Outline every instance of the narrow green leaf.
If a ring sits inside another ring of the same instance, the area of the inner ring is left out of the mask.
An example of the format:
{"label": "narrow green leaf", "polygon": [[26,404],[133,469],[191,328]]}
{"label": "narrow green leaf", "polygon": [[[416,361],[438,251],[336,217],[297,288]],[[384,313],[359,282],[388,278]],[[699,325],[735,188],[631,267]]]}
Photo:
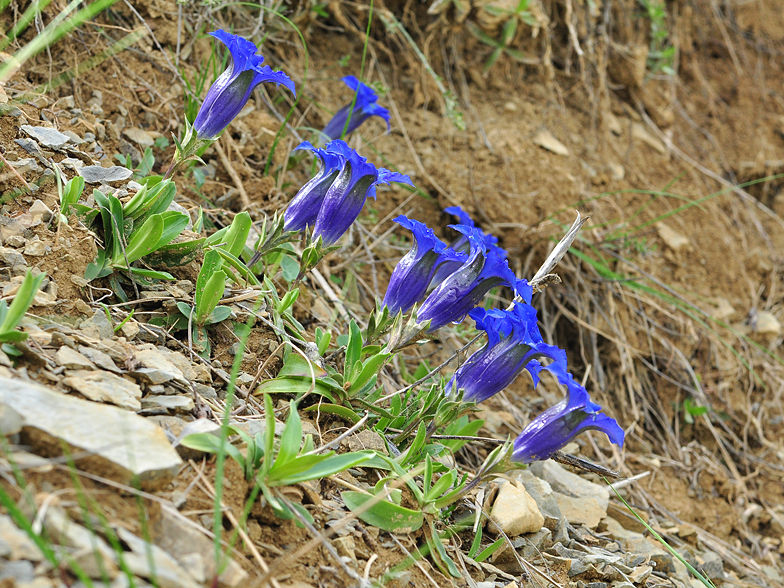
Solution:
{"label": "narrow green leaf", "polygon": [[126,263],[130,264],[150,253],[155,250],[156,246],[160,239],[164,225],[163,218],[159,215],[155,215],[148,218],[138,230],[134,231],[125,250],[125,255],[121,251],[118,256],[112,259],[112,264],[116,266],[125,267]]}
{"label": "narrow green leaf", "polygon": [[28,268],[24,279],[5,315],[2,325],[0,325],[0,332],[4,332],[13,331],[18,326],[27,310],[32,303],[45,276],[44,272],[35,277]]}
{"label": "narrow green leaf", "polygon": [[157,250],[164,246],[169,244],[172,240],[179,236],[186,227],[190,220],[187,214],[177,211],[166,211],[160,214],[163,220],[163,228],[161,236],[156,244],[155,249]]}
{"label": "narrow green leaf", "polygon": [[237,214],[234,218],[225,236],[224,240],[225,244],[223,248],[233,256],[239,258],[242,253],[252,225],[252,221],[249,213],[244,211]]}
{"label": "narrow green leaf", "polygon": [[204,325],[206,321],[218,304],[225,291],[226,283],[226,276],[222,270],[217,270],[207,281],[203,289],[202,294],[196,301],[196,311],[194,319],[197,325]]}
{"label": "narrow green leaf", "polygon": [[274,465],[284,465],[298,454],[302,439],[302,429],[301,420],[297,411],[296,402],[292,400],[289,405],[289,415],[283,432],[281,436],[279,452]]}
{"label": "narrow green leaf", "polygon": [[345,354],[345,359],[346,373],[362,358],[360,357],[362,346],[362,334],[356,322],[352,319],[349,328],[349,339]]}
{"label": "narrow green leaf", "polygon": [[[363,521],[382,530],[399,534],[405,534],[417,531],[422,525],[424,521],[424,515],[421,511],[417,511],[396,505],[385,500],[381,500],[357,516]],[[377,500],[373,495],[352,491],[345,491],[340,494],[347,507],[353,511],[357,511],[370,500]]]}
{"label": "narrow green leaf", "polygon": [[505,540],[505,537],[501,537],[493,543],[482,551],[475,559],[476,562],[479,563],[483,562],[499,549],[503,544]]}
{"label": "narrow green leaf", "polygon": [[426,490],[426,495],[425,500],[430,501],[434,500],[449,489],[454,482],[456,475],[453,470],[450,470],[440,477],[438,481],[434,484],[430,490]]}
{"label": "narrow green leaf", "polygon": [[360,465],[375,455],[373,452],[353,452],[337,455],[332,455],[316,464],[307,470],[300,473],[287,476],[279,480],[276,485],[291,485],[310,480],[322,478],[338,473],[350,468]]}
{"label": "narrow green leaf", "polygon": [[351,409],[344,406],[333,404],[322,403],[320,404],[314,405],[304,409],[304,412],[318,412],[330,414],[334,414],[354,424],[360,421],[361,417]]}
{"label": "narrow green leaf", "polygon": [[367,359],[362,366],[361,370],[357,377],[351,384],[349,391],[350,394],[361,389],[364,385],[368,383],[373,376],[377,375],[380,370],[386,362],[392,355],[391,353],[380,353]]}

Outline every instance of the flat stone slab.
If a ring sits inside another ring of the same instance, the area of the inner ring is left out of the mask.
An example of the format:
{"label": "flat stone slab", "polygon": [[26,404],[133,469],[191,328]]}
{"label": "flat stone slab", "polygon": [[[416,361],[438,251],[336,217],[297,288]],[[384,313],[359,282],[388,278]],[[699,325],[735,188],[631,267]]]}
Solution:
{"label": "flat stone slab", "polygon": [[91,184],[110,183],[127,180],[132,176],[133,172],[127,168],[119,166],[113,166],[106,168],[96,165],[91,166],[85,166],[78,170],[78,173],[84,178],[85,182]]}
{"label": "flat stone slab", "polygon": [[68,136],[52,128],[48,127],[25,125],[21,125],[21,130],[44,146],[51,148],[59,148],[66,144],[70,139]]}
{"label": "flat stone slab", "polygon": [[53,391],[36,384],[15,379],[0,377],[0,415],[6,409],[12,409],[20,418],[23,443],[31,445],[38,454],[52,456],[62,454],[61,441],[68,444],[79,468],[129,485],[136,477],[144,489],[157,489],[169,483],[183,462],[167,439],[163,430],[154,423],[131,412],[115,407],[84,400]]}
{"label": "flat stone slab", "polygon": [[89,371],[79,370],[70,373],[63,381],[65,385],[75,390],[90,400],[109,403],[127,409],[136,411],[141,409],[142,390],[138,385],[119,376],[108,372],[100,371]]}

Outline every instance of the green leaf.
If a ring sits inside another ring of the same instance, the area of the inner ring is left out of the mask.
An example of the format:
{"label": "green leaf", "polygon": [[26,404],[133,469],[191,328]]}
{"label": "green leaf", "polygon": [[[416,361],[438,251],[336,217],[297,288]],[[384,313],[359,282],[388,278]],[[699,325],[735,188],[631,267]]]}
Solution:
{"label": "green leaf", "polygon": [[304,409],[304,412],[318,412],[330,414],[334,414],[354,424],[360,421],[361,417],[355,412],[349,408],[340,405],[324,403],[314,405]]}
{"label": "green leaf", "polygon": [[481,523],[477,527],[477,531],[474,538],[470,549],[468,553],[469,558],[474,559],[480,547],[483,533]]}
{"label": "green leaf", "polygon": [[432,522],[430,522],[431,535],[430,538],[432,544],[438,557],[445,566],[448,573],[453,577],[458,578],[462,577],[462,575],[455,564],[453,560],[449,557],[443,544],[441,538],[433,526]]}
{"label": "green leaf", "polygon": [[[240,275],[240,276],[253,285],[259,286],[261,285],[256,277],[246,265],[240,260],[227,251],[221,248],[215,249],[228,265],[236,270]],[[236,280],[234,276],[229,273],[229,277]]]}
{"label": "green leaf", "polygon": [[156,244],[155,248],[156,250],[168,244],[174,239],[179,236],[186,227],[190,220],[187,214],[177,211],[166,211],[160,214],[163,220],[163,230],[160,238]]}
{"label": "green leaf", "polygon": [[356,322],[352,318],[349,328],[350,329],[349,338],[345,354],[345,371],[348,372],[361,359],[362,339],[362,334]]}
{"label": "green leaf", "polygon": [[363,364],[360,372],[354,381],[352,381],[349,390],[349,395],[361,389],[364,385],[368,383],[373,376],[377,375],[380,370],[386,362],[392,355],[391,353],[380,353],[367,359]]}
{"label": "green leaf", "polygon": [[24,279],[11,304],[6,311],[2,324],[0,326],[0,332],[7,333],[14,330],[19,324],[32,303],[45,276],[44,272],[35,277],[28,268]]}
{"label": "green leaf", "polygon": [[429,491],[426,489],[425,501],[430,501],[434,500],[449,489],[454,482],[456,475],[453,470],[449,470],[448,472],[441,476],[437,482],[432,487]]}
{"label": "green leaf", "polygon": [[[296,399],[307,393],[311,388],[312,383],[310,379],[305,380],[292,378],[277,378],[265,381],[260,384],[253,393],[256,395],[267,394],[281,394],[294,395]],[[312,392],[326,398],[333,404],[335,399],[329,388],[328,388],[316,380],[316,384]]]}
{"label": "green leaf", "polygon": [[154,251],[149,254],[146,258],[147,263],[154,266],[162,265],[166,267],[178,267],[186,264],[192,261],[196,258],[198,252],[202,247],[206,239],[202,238],[176,243],[171,243],[159,247]]}
{"label": "green leaf", "polygon": [[79,176],[75,176],[64,185],[61,201],[61,212],[65,217],[69,216],[71,206],[77,203],[83,192],[85,185],[84,179]]}
{"label": "green leaf", "polygon": [[245,470],[245,460],[240,451],[226,440],[221,445],[221,438],[210,433],[197,433],[188,435],[181,440],[180,444],[186,447],[208,453],[215,454],[221,452],[221,448],[241,466]]}
{"label": "green leaf", "polygon": [[282,314],[292,307],[298,298],[300,293],[299,289],[295,289],[287,292],[283,297],[277,307],[278,312]]}
{"label": "green leaf", "polygon": [[[382,530],[399,534],[405,534],[417,531],[422,525],[424,521],[424,515],[421,511],[417,511],[396,505],[385,500],[381,500],[363,512],[357,515],[363,521]],[[376,496],[353,491],[345,491],[340,494],[350,511],[357,511],[370,500],[376,500]]]}
{"label": "green leaf", "polygon": [[164,224],[163,218],[159,215],[155,215],[148,218],[138,230],[134,231],[129,241],[124,254],[120,251],[118,256],[112,258],[112,265],[122,267],[126,267],[126,260],[129,265],[134,262],[155,250],[163,232]]}
{"label": "green leaf", "polygon": [[223,240],[225,244],[221,247],[238,259],[242,253],[252,225],[252,221],[248,212],[239,212],[234,218]]}
{"label": "green leaf", "polygon": [[479,563],[483,562],[499,549],[503,544],[505,540],[505,537],[501,537],[493,543],[482,551],[475,559],[476,562]]}
{"label": "green leaf", "polygon": [[283,477],[277,481],[276,486],[291,485],[310,480],[322,478],[344,471],[347,469],[360,465],[375,455],[373,452],[353,452],[330,456],[316,464],[312,467],[300,473]]}
{"label": "green leaf", "polygon": [[204,323],[205,325],[216,324],[222,322],[228,318],[232,312],[231,308],[226,306],[217,306],[210,314],[207,318]]}
{"label": "green leaf", "polygon": [[217,270],[207,281],[203,288],[202,294],[196,301],[196,314],[194,318],[197,325],[204,325],[224,294],[226,285],[226,276],[222,270]]}
{"label": "green leaf", "polygon": [[287,255],[283,255],[280,260],[280,265],[283,277],[286,282],[293,282],[299,274],[300,270],[300,266],[296,259]]}
{"label": "green leaf", "polygon": [[295,457],[299,451],[302,439],[302,429],[301,420],[297,412],[296,401],[291,401],[289,405],[289,415],[283,432],[281,436],[279,452],[275,461],[275,466],[284,465]]}
{"label": "green leaf", "polygon": [[426,438],[427,426],[424,421],[419,423],[416,435],[406,452],[401,455],[399,459],[402,458],[401,465],[411,464],[415,461],[424,445]]}
{"label": "green leaf", "polygon": [[139,277],[162,280],[175,280],[174,276],[166,272],[151,270],[141,268],[131,267],[128,271]]}
{"label": "green leaf", "polygon": [[[290,352],[278,374],[278,377],[289,376],[296,376],[310,379],[312,373],[318,378],[328,376],[327,372],[322,368],[304,357],[298,353],[294,352]],[[311,373],[311,366],[313,370]]]}

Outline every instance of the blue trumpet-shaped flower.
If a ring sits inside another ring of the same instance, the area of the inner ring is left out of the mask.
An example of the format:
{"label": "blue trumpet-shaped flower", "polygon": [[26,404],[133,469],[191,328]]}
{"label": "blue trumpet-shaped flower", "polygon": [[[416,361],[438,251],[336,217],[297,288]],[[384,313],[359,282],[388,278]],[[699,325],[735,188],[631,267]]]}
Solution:
{"label": "blue trumpet-shaped flower", "polygon": [[602,407],[592,402],[586,390],[561,366],[557,365],[554,370],[560,382],[568,388],[568,395],[563,401],[548,409],[532,421],[514,441],[512,459],[524,463],[547,459],[574,439],[579,434],[588,430],[598,430],[604,432],[612,443],[622,447],[624,440],[624,432],[614,419],[600,412]]}
{"label": "blue trumpet-shaped flower", "polygon": [[447,277],[428,295],[417,313],[417,321],[431,320],[429,331],[432,332],[451,322],[459,322],[477,305],[488,291],[495,287],[504,285],[514,289],[516,294],[528,302],[531,300],[532,290],[525,280],[518,280],[508,266],[508,262],[498,248],[488,249],[484,243],[482,232],[473,227],[455,225],[451,227],[468,237],[471,252],[467,261]]}
{"label": "blue trumpet-shaped flower", "polygon": [[285,222],[284,229],[288,231],[299,231],[304,229],[308,226],[314,226],[328,190],[339,174],[345,161],[342,151],[338,152],[318,148],[306,141],[295,148],[295,150],[309,150],[316,154],[320,162],[320,169],[316,175],[303,185],[289,205],[284,215]]}
{"label": "blue trumpet-shaped flower", "polygon": [[382,168],[377,168],[365,158],[358,154],[343,141],[335,140],[328,144],[326,150],[341,157],[343,161],[341,170],[325,194],[314,228],[314,237],[320,236],[325,245],[332,245],[348,230],[360,213],[367,197],[376,198],[376,185],[397,182],[412,185],[409,176]]}
{"label": "blue trumpet-shaped flower", "polygon": [[[356,99],[339,110],[327,124],[321,133],[332,139],[339,139],[344,136],[343,132],[345,127],[345,137],[357,128],[368,118],[372,116],[378,116],[384,119],[389,131],[390,125],[389,111],[377,104],[378,96],[373,89],[360,81],[354,76],[347,76],[341,79],[349,88],[356,93]],[[348,119],[348,126],[345,125]]]}
{"label": "blue trumpet-shaped flower", "polygon": [[215,81],[209,90],[193,124],[198,139],[214,139],[240,112],[248,100],[252,91],[260,82],[271,82],[283,85],[295,94],[294,82],[282,71],[274,71],[268,66],[262,66],[264,58],[256,53],[258,49],[255,44],[250,41],[222,30],[218,30],[209,34],[225,44],[231,55],[231,64]]}
{"label": "blue trumpet-shaped flower", "polygon": [[525,368],[529,370],[536,385],[538,381],[538,374],[542,367],[536,357],[549,357],[556,365],[566,367],[566,354],[562,349],[544,342],[538,328],[536,311],[531,305],[518,303],[510,310],[476,308],[468,314],[474,319],[478,328],[486,332],[488,341],[482,348],[470,356],[465,363],[457,369],[447,386],[447,390],[455,391],[460,389],[464,390],[463,400],[478,403],[486,400],[512,383]]}
{"label": "blue trumpet-shaped flower", "polygon": [[406,312],[424,297],[434,273],[444,263],[455,262],[460,266],[467,258],[466,253],[459,253],[448,247],[425,224],[402,215],[393,220],[413,233],[414,244],[410,251],[402,258],[393,271],[383,302],[389,309],[390,314],[394,315],[401,311]]}
{"label": "blue trumpet-shaped flower", "polygon": [[[497,246],[498,238],[477,228],[472,218],[460,206],[452,206],[444,209],[445,212],[458,218],[459,223],[457,224],[475,228],[481,236],[483,242],[488,251],[495,249],[503,257],[507,257],[507,252]],[[435,274],[431,282],[430,288],[433,289],[447,278],[451,274],[459,268],[461,264],[454,262],[449,262],[441,265]],[[462,233],[449,244],[451,248],[459,252],[468,252],[470,249],[470,244],[468,238]]]}

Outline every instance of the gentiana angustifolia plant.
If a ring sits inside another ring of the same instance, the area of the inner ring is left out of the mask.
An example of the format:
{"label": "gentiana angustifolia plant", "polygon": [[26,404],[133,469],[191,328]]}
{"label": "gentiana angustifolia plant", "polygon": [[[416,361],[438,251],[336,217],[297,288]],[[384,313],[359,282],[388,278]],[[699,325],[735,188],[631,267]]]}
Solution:
{"label": "gentiana angustifolia plant", "polygon": [[83,216],[86,223],[100,229],[104,240],[104,247],[99,250],[96,260],[88,265],[84,277],[88,280],[109,276],[118,271],[130,272],[134,278],[168,280],[174,279],[170,273],[133,265],[144,258],[155,254],[157,263],[172,266],[179,265],[189,260],[204,241],[196,239],[183,243],[171,244],[185,229],[189,222],[188,214],[168,209],[175,198],[176,188],[172,181],[151,177],[149,182],[124,204],[114,195],[106,195],[96,189],[93,193],[97,210],[78,204],[72,204]]}
{"label": "gentiana angustifolia plant", "polygon": [[[248,481],[255,481],[267,502],[280,517],[290,520],[294,516],[284,502],[277,497],[275,489],[329,476],[361,465],[376,456],[372,451],[362,451],[337,454],[333,451],[320,451],[315,447],[312,435],[308,434],[303,437],[302,424],[295,401],[291,401],[285,426],[279,438],[275,437],[275,412],[271,397],[267,395],[265,399],[265,430],[252,437],[238,427],[230,427],[229,433],[239,436],[247,449],[242,453],[230,443],[221,444],[221,437],[207,433],[192,434],[182,439],[182,445],[214,454],[222,450],[240,465]],[[306,510],[301,507],[300,513],[310,517]]]}
{"label": "gentiana angustifolia plant", "polygon": [[[318,169],[285,209],[264,220],[253,249],[247,246],[253,223],[248,211],[237,214],[230,225],[185,247],[205,251],[192,302],[178,301],[177,312],[162,323],[177,329],[188,329],[189,340],[206,359],[210,358],[208,327],[230,318],[231,309],[221,305],[228,284],[259,290],[266,322],[282,340],[283,364],[276,376],[261,382],[251,393],[263,397],[266,429],[253,438],[229,421],[229,394],[222,435],[200,434],[185,437],[184,445],[235,459],[262,498],[282,517],[309,518],[306,509],[291,505],[278,491],[278,487],[321,478],[358,466],[384,472],[373,486],[342,492],[344,502],[361,520],[391,532],[422,530],[424,543],[418,547],[446,574],[459,577],[458,567],[447,552],[444,542],[465,527],[454,516],[457,505],[485,480],[511,469],[552,457],[581,432],[591,429],[603,432],[610,442],[622,447],[625,434],[567,369],[567,352],[542,340],[532,299],[536,288],[510,270],[507,253],[458,206],[445,211],[457,218],[450,244],[442,242],[426,224],[402,215],[394,220],[413,235],[411,249],[394,268],[386,293],[366,319],[349,319],[346,332],[338,335],[316,327],[312,340],[292,312],[300,294],[300,285],[327,253],[341,247],[369,197],[377,198],[377,186],[394,182],[412,185],[407,175],[377,167],[342,140],[372,115],[390,121],[372,89],[352,76],[343,79],[356,95],[319,133],[296,148],[314,153]],[[210,89],[192,125],[188,124],[165,178],[147,178],[143,189],[126,203],[95,191],[98,212],[85,212],[103,223],[105,250],[91,269],[94,278],[120,269],[142,278],[171,276],[131,265],[166,247],[184,229],[185,214],[167,211],[176,191],[169,175],[213,142],[243,108],[256,84],[271,81],[294,93],[294,84],[287,75],[263,65],[255,44],[220,30],[212,35],[226,45],[232,59]],[[536,386],[544,371],[565,390],[563,400],[534,418],[517,437],[496,446],[473,473],[458,468],[455,454],[475,437],[484,422],[471,417],[482,403],[511,384],[525,370]],[[468,316],[476,327],[457,326],[460,337],[470,330],[479,333],[465,348],[482,338],[484,343],[446,378],[422,363],[410,372],[400,351],[438,336],[440,330],[462,323]],[[365,426],[376,432],[383,448],[338,454],[302,434],[300,415],[334,414],[358,429]],[[285,429],[276,437],[273,397],[289,401]],[[492,308],[488,293],[510,291],[515,301],[506,309]],[[527,5],[521,1],[504,28],[506,37],[512,37]],[[480,534],[469,551],[480,561],[501,545],[497,542],[481,550]],[[78,185],[64,189],[63,206],[84,213],[70,194],[81,189]],[[577,230],[567,233],[566,251]],[[412,497],[403,506],[403,491]]]}

